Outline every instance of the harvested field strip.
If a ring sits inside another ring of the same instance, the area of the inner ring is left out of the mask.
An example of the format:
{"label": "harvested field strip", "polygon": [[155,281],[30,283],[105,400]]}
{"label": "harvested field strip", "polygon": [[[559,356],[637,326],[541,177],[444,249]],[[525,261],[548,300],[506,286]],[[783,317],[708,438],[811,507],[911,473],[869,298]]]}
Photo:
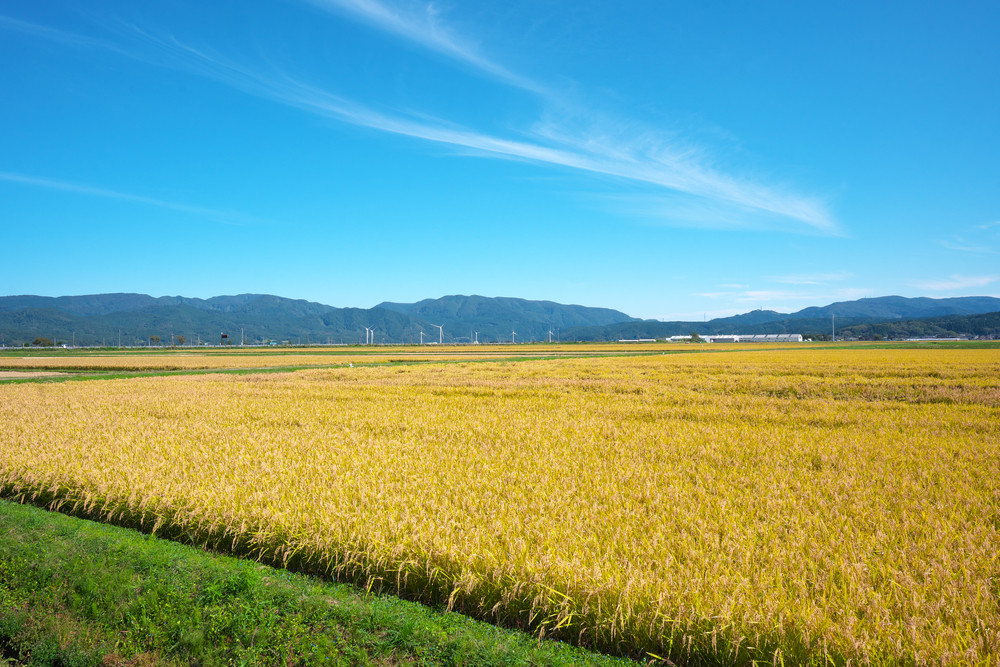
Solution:
{"label": "harvested field strip", "polygon": [[[640,345],[612,344],[520,345],[359,347],[277,351],[259,348],[211,349],[166,348],[161,350],[96,351],[78,350],[55,351],[31,350],[24,352],[17,350],[0,353],[0,369],[141,371],[146,370],[204,370],[323,367],[345,364],[390,363],[507,359],[564,358],[656,354],[680,354],[725,351],[733,346],[717,345],[644,344]],[[773,345],[742,346],[743,351],[774,349]]]}

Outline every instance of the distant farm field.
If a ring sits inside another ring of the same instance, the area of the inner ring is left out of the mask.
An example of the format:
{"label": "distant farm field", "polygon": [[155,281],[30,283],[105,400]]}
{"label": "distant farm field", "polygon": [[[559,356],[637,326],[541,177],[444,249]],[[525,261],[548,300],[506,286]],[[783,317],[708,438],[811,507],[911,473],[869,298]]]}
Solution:
{"label": "distant farm field", "polygon": [[0,384],[0,486],[2,493],[157,530],[340,576],[602,649],[689,663],[766,664],[997,664],[1000,651],[1000,349],[743,349],[710,353],[323,368],[286,373],[160,377],[49,384]]}
{"label": "distant farm field", "polygon": [[[367,346],[283,348],[238,347],[224,348],[131,348],[122,350],[102,349],[96,350],[36,348],[23,349],[10,348],[0,353],[0,370],[34,369],[52,369],[86,371],[160,371],[266,369],[290,367],[321,367],[356,364],[481,360],[515,358],[593,356],[664,352],[683,353],[690,351],[690,346],[666,343],[637,345],[619,344],[516,345],[406,346]],[[713,346],[713,350],[725,349],[725,346]]]}

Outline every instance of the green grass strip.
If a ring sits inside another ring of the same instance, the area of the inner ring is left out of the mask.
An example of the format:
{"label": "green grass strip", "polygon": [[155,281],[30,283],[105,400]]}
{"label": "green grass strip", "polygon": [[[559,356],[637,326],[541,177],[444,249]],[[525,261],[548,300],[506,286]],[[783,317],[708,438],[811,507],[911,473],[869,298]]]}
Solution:
{"label": "green grass strip", "polygon": [[133,531],[83,520],[30,506],[0,500],[0,665],[124,666],[169,665],[581,665],[624,666],[638,664],[497,627],[393,597],[369,595],[349,585],[334,583],[167,541]]}

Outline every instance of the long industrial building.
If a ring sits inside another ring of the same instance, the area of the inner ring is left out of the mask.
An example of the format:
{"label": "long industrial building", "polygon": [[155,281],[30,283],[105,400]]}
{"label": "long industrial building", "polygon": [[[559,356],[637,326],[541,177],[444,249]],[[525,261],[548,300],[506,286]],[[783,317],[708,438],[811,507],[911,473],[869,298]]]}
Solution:
{"label": "long industrial building", "polygon": [[707,335],[701,337],[709,342],[726,343],[745,343],[762,342],[802,342],[804,337],[800,334],[759,334],[749,335],[736,334],[732,335]]}
{"label": "long industrial building", "polygon": [[[725,334],[723,335],[701,335],[700,337],[703,341],[711,343],[731,343],[778,342],[782,343],[795,342],[803,342],[803,336],[800,334],[755,334],[751,335],[737,334]],[[668,339],[672,342],[680,342],[690,340],[690,336],[673,336]]]}

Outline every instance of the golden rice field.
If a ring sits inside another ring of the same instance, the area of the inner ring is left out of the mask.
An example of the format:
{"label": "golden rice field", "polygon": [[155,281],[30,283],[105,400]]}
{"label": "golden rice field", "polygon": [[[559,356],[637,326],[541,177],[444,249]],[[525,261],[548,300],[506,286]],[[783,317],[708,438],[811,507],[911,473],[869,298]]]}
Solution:
{"label": "golden rice field", "polygon": [[440,361],[488,358],[471,355],[462,356],[446,354],[384,353],[326,355],[318,354],[298,354],[285,356],[267,355],[208,355],[193,353],[183,353],[156,355],[60,356],[0,357],[0,369],[41,369],[129,371],[214,370],[237,369],[258,369],[288,367],[321,367],[337,365],[435,360]]}
{"label": "golden rice field", "polygon": [[667,350],[676,351],[684,349],[683,345],[663,343],[638,346],[621,344],[558,345],[406,346],[384,346],[337,348],[262,349],[258,348],[207,349],[161,348],[125,352],[101,351],[97,352],[73,350],[65,352],[20,354],[16,351],[0,355],[0,370],[51,369],[67,370],[136,371],[255,369],[290,367],[322,367],[345,364],[439,361],[455,361],[485,359],[573,356],[594,356],[625,353],[648,353]]}
{"label": "golden rice field", "polygon": [[139,519],[173,535],[252,550],[257,556],[314,568],[590,646],[689,664],[998,664],[1000,652],[1000,349],[845,349],[755,350],[706,354],[330,368],[274,374],[184,376],[0,386],[0,483],[4,493],[127,522]]}

